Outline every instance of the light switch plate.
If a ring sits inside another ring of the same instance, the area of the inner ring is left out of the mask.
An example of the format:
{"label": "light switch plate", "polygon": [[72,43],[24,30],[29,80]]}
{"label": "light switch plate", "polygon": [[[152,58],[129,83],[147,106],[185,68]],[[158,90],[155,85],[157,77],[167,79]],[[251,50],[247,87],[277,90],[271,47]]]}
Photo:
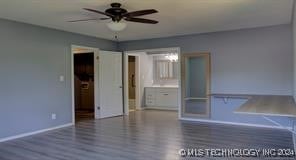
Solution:
{"label": "light switch plate", "polygon": [[64,76],[62,75],[60,76],[59,77],[60,82],[64,82]]}
{"label": "light switch plate", "polygon": [[54,112],[51,116],[52,120],[55,120],[56,118],[56,114]]}

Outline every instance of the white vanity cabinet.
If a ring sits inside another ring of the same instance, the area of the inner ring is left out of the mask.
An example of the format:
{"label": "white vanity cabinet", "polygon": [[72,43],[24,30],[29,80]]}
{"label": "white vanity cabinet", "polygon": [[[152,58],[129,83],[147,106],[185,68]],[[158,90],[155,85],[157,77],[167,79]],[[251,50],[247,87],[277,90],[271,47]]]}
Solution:
{"label": "white vanity cabinet", "polygon": [[177,110],[178,108],[178,88],[160,87],[145,87],[145,106],[146,108],[163,109]]}
{"label": "white vanity cabinet", "polygon": [[155,93],[156,90],[153,88],[145,88],[145,105],[148,106],[154,106],[155,104],[156,91]]}

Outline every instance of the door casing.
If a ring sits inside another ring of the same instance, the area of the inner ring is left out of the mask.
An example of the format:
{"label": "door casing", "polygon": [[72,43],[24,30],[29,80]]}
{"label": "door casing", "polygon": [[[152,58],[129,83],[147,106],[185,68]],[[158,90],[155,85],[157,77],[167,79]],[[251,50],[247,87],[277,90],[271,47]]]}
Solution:
{"label": "door casing", "polygon": [[97,101],[98,89],[97,91],[96,86],[98,86],[98,79],[95,79],[99,76],[96,76],[96,73],[98,73],[98,67],[96,62],[96,58],[99,54],[99,48],[87,47],[88,46],[71,45],[71,80],[71,94],[72,100],[71,104],[72,108],[72,124],[75,124],[75,88],[74,71],[74,59],[75,49],[80,48],[88,50],[93,52],[94,54],[94,72],[95,76],[94,79],[94,83],[95,91],[94,89],[95,102],[94,104],[95,118],[97,118],[97,114],[98,114],[96,101]]}
{"label": "door casing", "polygon": [[[211,87],[210,83],[211,79],[211,68],[210,53],[208,52],[200,52],[196,53],[186,53],[181,55],[181,74],[180,72],[181,78],[181,86],[182,90],[181,95],[181,118],[210,118],[211,106],[211,98],[210,93]],[[206,69],[205,75],[206,79],[206,87],[207,105],[206,114],[195,114],[185,113],[185,96],[186,88],[185,79],[186,75],[185,66],[185,59],[189,57],[206,57],[207,64]]]}

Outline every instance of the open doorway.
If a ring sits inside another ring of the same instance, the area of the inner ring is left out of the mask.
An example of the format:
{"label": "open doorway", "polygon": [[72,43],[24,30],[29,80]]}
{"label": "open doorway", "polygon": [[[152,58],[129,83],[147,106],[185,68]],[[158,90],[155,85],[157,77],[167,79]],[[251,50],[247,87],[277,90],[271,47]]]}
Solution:
{"label": "open doorway", "polygon": [[128,103],[129,107],[129,111],[131,112],[136,110],[136,80],[137,82],[136,75],[136,58],[138,57],[130,55],[128,57],[128,97],[129,101]]}
{"label": "open doorway", "polygon": [[74,87],[75,103],[75,118],[76,122],[78,121],[90,119],[94,119],[94,52],[86,51],[82,52],[78,52],[74,54],[74,83],[75,89]]}
{"label": "open doorway", "polygon": [[[124,84],[126,89],[124,94],[125,104],[125,110],[128,111],[133,110],[133,98],[135,92],[135,98],[136,110],[144,110],[171,111],[179,113],[180,109],[180,96],[181,91],[179,86],[180,82],[180,76],[179,72],[180,67],[179,58],[180,52],[179,48],[164,48],[162,49],[153,49],[143,50],[129,51],[125,52],[125,71]],[[133,68],[135,63],[135,67],[136,73],[134,74]],[[130,112],[125,112],[126,116]]]}
{"label": "open doorway", "polygon": [[106,51],[100,50],[96,48],[82,46],[72,45],[71,66],[72,109],[72,123],[83,120],[95,119],[99,119],[111,117],[118,116],[123,114],[123,100],[122,95],[123,91],[122,82],[122,52]]}
{"label": "open doorway", "polygon": [[98,53],[98,49],[89,47],[79,46],[72,45],[72,101],[73,105],[72,106],[73,119],[73,123],[86,120],[90,120],[95,119],[96,111],[95,107],[97,102],[96,101],[97,90],[96,88],[98,81],[96,74],[97,70],[97,64],[95,58]]}
{"label": "open doorway", "polygon": [[74,54],[74,78],[75,88],[74,92],[75,96],[75,117],[76,121],[78,121],[90,119],[94,119],[94,53],[92,52],[86,51],[88,52],[82,52]]}

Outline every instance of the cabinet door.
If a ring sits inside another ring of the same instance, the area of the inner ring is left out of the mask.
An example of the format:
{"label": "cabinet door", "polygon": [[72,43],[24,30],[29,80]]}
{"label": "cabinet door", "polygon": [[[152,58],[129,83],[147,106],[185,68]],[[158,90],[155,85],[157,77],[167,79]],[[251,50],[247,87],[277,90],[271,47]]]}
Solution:
{"label": "cabinet door", "polygon": [[154,88],[145,88],[145,105],[148,106],[155,106],[155,95],[156,93]]}
{"label": "cabinet door", "polygon": [[156,94],[156,105],[162,107],[160,106],[169,107],[177,107],[178,103],[178,94],[177,89],[158,89],[158,90]]}
{"label": "cabinet door", "polygon": [[210,98],[209,94],[210,88],[210,57],[208,53],[197,54],[186,54],[182,55],[181,69],[182,81],[182,116],[187,117],[197,117],[208,118],[210,114]]}

